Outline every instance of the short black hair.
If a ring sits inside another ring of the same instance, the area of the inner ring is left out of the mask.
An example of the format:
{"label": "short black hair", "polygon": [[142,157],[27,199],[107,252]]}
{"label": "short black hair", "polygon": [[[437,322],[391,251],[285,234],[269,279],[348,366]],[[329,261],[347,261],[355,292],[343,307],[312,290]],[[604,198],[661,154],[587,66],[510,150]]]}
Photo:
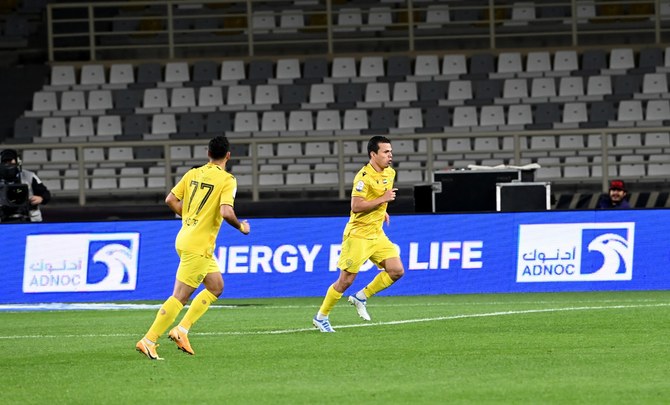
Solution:
{"label": "short black hair", "polygon": [[0,163],[7,163],[13,160],[18,160],[19,155],[17,151],[13,149],[6,149],[1,152],[0,153]]}
{"label": "short black hair", "polygon": [[221,135],[213,138],[209,141],[208,150],[212,159],[217,160],[225,158],[226,154],[230,151],[230,145],[228,140],[225,136]]}
{"label": "short black hair", "polygon": [[383,136],[374,136],[369,140],[367,148],[368,153],[368,157],[371,157],[371,153],[373,152],[378,153],[379,149],[379,144],[382,143],[391,143],[391,141],[387,138]]}

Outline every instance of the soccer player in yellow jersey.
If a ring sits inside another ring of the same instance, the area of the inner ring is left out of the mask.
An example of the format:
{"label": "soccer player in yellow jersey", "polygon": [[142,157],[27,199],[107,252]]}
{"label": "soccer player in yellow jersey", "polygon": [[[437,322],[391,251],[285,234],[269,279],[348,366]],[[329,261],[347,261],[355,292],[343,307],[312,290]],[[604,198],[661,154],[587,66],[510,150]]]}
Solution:
{"label": "soccer player in yellow jersey", "polygon": [[355,307],[359,316],[366,321],[371,320],[366,307],[368,298],[390,286],[404,275],[404,270],[397,247],[388,239],[382,228],[384,221],[389,226],[390,218],[386,211],[388,203],[395,200],[397,188],[393,188],[395,175],[395,170],[391,167],[392,159],[392,149],[390,140],[382,136],[374,136],[369,140],[367,148],[370,161],[355,175],[351,197],[351,209],[350,218],[344,230],[341,252],[338,264],[340,271],[337,281],[329,287],[320,309],[313,319],[313,324],[322,332],[335,332],[329,321],[329,314],[344,293],[352,284],[362,264],[369,259],[382,270],[367,286],[348,298],[349,303]]}
{"label": "soccer player in yellow jersey", "polygon": [[226,136],[218,136],[210,140],[208,147],[209,162],[205,165],[188,171],[166,197],[166,203],[174,212],[182,217],[182,226],[176,238],[175,247],[180,260],[172,295],[163,303],[146,335],[136,345],[136,349],[152,360],[161,360],[156,351],[158,338],[171,326],[190,297],[202,282],[205,288],[193,299],[189,308],[177,326],[171,329],[168,335],[176,344],[179,349],[190,355],[194,354],[188,338],[188,333],[194,323],[201,317],[223,292],[223,278],[213,254],[216,239],[223,220],[246,235],[250,232],[250,226],[247,221],[239,221],[233,209],[237,186],[236,178],[224,169],[230,157],[230,146]]}

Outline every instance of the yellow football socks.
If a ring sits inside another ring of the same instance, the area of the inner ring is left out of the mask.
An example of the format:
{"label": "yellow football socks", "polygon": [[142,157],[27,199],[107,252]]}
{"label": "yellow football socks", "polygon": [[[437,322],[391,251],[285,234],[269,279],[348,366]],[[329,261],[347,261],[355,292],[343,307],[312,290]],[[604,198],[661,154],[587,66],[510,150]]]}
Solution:
{"label": "yellow football socks", "polygon": [[152,342],[157,342],[159,336],[163,334],[174,321],[184,306],[174,296],[170,296],[163,304],[159,310],[154,321],[145,337]]}
{"label": "yellow football socks", "polygon": [[217,300],[217,296],[216,296],[206,289],[203,289],[192,301],[188,310],[179,324],[178,325],[188,331],[194,323],[208,310],[209,306]]}
{"label": "yellow football socks", "polygon": [[393,281],[386,271],[381,271],[363,290],[363,292],[367,298],[368,298],[385,289],[392,285],[394,281]]}
{"label": "yellow football socks", "polygon": [[328,290],[321,306],[319,310],[319,313],[326,316],[330,313],[333,308],[341,298],[343,294],[336,291],[332,285],[331,285]]}

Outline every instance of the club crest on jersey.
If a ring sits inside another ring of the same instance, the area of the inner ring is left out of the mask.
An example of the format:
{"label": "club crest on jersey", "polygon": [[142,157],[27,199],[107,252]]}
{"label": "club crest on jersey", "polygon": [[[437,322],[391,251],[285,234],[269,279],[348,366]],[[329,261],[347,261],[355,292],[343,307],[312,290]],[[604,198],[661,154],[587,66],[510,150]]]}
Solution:
{"label": "club crest on jersey", "polygon": [[364,183],[361,179],[356,185],[355,189],[357,190],[355,191],[361,192],[364,188]]}
{"label": "club crest on jersey", "polygon": [[386,185],[387,183],[388,185],[388,180],[387,179],[383,179],[382,183]]}

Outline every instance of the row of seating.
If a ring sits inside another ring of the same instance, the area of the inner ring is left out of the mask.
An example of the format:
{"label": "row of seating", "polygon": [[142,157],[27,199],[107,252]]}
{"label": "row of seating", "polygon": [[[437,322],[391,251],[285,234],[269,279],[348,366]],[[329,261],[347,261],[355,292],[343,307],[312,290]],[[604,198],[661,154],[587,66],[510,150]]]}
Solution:
{"label": "row of seating", "polygon": [[[335,2],[332,6],[332,24],[334,32],[365,31],[381,31],[406,28],[402,25],[409,23],[406,1],[392,2],[382,1],[362,5],[358,2],[344,3]],[[412,18],[418,32],[423,29],[437,29],[449,24],[485,25],[490,18],[487,1],[475,2],[471,1],[465,6],[459,3],[427,4],[420,1],[414,1]],[[292,33],[316,26],[324,26],[329,23],[325,16],[308,14],[312,9],[307,5],[284,5],[281,12],[271,7],[265,8],[260,4],[251,13],[251,27],[254,33]],[[545,4],[541,2],[518,1],[510,3],[495,5],[494,15],[496,23],[505,26],[521,26],[536,23],[556,23],[571,24],[572,8],[568,2]],[[622,21],[652,21],[654,10],[654,2],[640,2],[629,7],[617,3],[603,7],[590,0],[578,0],[574,12],[578,24],[588,23],[599,16],[620,17]],[[206,8],[191,10],[199,18],[190,18],[187,13],[175,13],[173,27],[180,30],[228,28],[247,29],[246,6],[225,10],[236,17],[220,18],[220,14],[207,19],[208,12],[215,14]],[[113,27],[114,31],[131,32],[146,29],[139,20],[130,20],[120,19],[127,15],[137,17],[137,12],[130,14],[121,12]],[[670,3],[662,0],[659,12],[661,16],[670,16]],[[165,23],[157,20],[149,27],[165,29]],[[637,19],[627,18],[635,15]]]}
{"label": "row of seating", "polygon": [[25,112],[25,116],[50,116],[99,115],[119,110],[120,113],[205,112],[220,110],[238,111],[245,110],[348,108],[354,106],[361,108],[382,107],[393,107],[438,105],[534,103],[552,101],[558,102],[632,98],[646,99],[670,97],[668,90],[668,73],[648,73],[641,76],[631,75],[609,76],[598,75],[588,77],[585,84],[582,77],[544,78],[527,79],[523,78],[477,81],[461,80],[422,82],[378,82],[363,84],[354,83],[298,85],[233,85],[228,87],[208,86],[198,88],[184,87],[171,89],[155,88],[140,90],[119,90],[65,91],[61,93],[49,91],[39,91],[33,94],[32,109]]}
{"label": "row of seating", "polygon": [[[259,183],[260,187],[287,186],[335,186],[339,183],[337,163],[311,163],[302,161],[285,163],[276,160],[259,166]],[[85,171],[85,184],[87,189],[108,192],[119,189],[155,189],[164,190],[166,186],[166,170],[164,166],[156,165],[147,167],[94,167]],[[602,174],[602,161],[599,155],[591,159],[584,156],[570,156],[564,158],[552,157],[526,158],[522,160],[522,164],[537,163],[541,165],[535,174],[535,180],[570,181],[581,181],[600,178]],[[647,161],[637,156],[623,156],[618,163],[608,165],[608,175],[612,177],[620,177],[628,179],[656,178],[670,175],[670,159],[665,155],[651,155]],[[48,168],[40,169],[36,173],[52,191],[70,191],[75,192],[79,190],[79,173],[77,168],[60,169],[55,165]],[[412,161],[397,162],[398,184],[410,185],[431,180],[420,162]],[[449,160],[444,156],[437,164],[444,168],[465,168],[469,165],[476,165],[493,167],[509,163],[507,159],[498,158],[470,159],[467,156]],[[236,165],[230,169],[236,176],[239,187],[246,188],[252,185],[252,173],[250,165]],[[359,162],[347,162],[344,166],[345,182],[352,182],[354,175],[363,163]],[[178,166],[168,174],[169,181],[177,181],[192,165]]]}
{"label": "row of seating", "polygon": [[[85,147],[78,156],[76,148],[65,146],[48,150],[36,148],[26,150],[23,154],[23,166],[32,170],[45,168],[52,169],[77,168],[80,162],[87,168],[100,167],[149,166],[162,163],[168,153],[171,162],[194,163],[202,162],[206,154],[206,146],[172,145],[166,150],[161,146],[145,146]],[[550,157],[560,158],[580,156],[585,157],[599,156],[603,150],[600,134],[588,135],[542,135],[529,137],[525,136],[520,137],[519,144],[522,162],[530,159]],[[431,143],[431,153],[439,160],[470,159],[502,159],[506,162],[514,158],[514,139],[510,137],[482,136],[474,138],[450,137],[446,139],[434,139]],[[338,162],[339,143],[325,140],[310,139],[304,142],[284,142],[273,144],[269,138],[267,143],[258,143],[255,154],[261,163],[331,163]],[[608,151],[613,163],[618,159],[623,162],[629,159],[652,160],[664,155],[670,148],[670,135],[667,131],[646,133],[618,133],[608,138]],[[425,164],[428,153],[426,140],[405,139],[398,137],[393,140],[395,159],[398,163],[409,161]],[[348,141],[342,142],[344,162],[362,162],[366,148],[366,141]],[[233,154],[237,163],[250,166],[253,153],[249,145],[234,145]]]}
{"label": "row of seating", "polygon": [[[666,99],[647,100],[636,100],[580,102],[473,106],[468,105],[451,107],[446,106],[395,108],[295,110],[291,111],[251,111],[172,114],[172,113],[59,117],[21,117],[15,122],[14,139],[32,142],[47,142],[74,140],[89,137],[91,141],[108,141],[117,136],[124,136],[128,139],[157,139],[197,137],[201,134],[225,133],[232,137],[249,136],[327,136],[341,134],[367,134],[381,131],[400,134],[438,132],[475,132],[499,130],[508,131],[552,129],[652,126],[664,126],[670,117],[670,100]],[[148,137],[155,134],[162,137]]]}
{"label": "row of seating", "polygon": [[579,51],[571,50],[529,52],[525,55],[519,52],[504,52],[496,55],[489,53],[479,53],[468,56],[464,54],[401,56],[364,56],[359,59],[344,56],[336,57],[329,61],[325,58],[281,59],[276,61],[257,59],[246,63],[241,60],[228,60],[218,63],[213,61],[181,62],[168,62],[163,66],[157,63],[113,64],[107,69],[103,64],[85,64],[78,70],[72,65],[53,65],[46,90],[88,89],[102,87],[117,87],[132,84],[161,84],[167,87],[171,84],[192,82],[203,83],[219,81],[240,83],[246,81],[263,82],[308,79],[315,81],[344,80],[409,77],[431,79],[450,79],[473,75],[481,79],[483,74],[495,78],[514,76],[570,75],[579,72],[590,75],[611,71],[621,73],[632,70],[636,73],[649,73],[657,70],[670,71],[670,48],[644,48],[637,53],[631,48],[614,48],[609,53],[601,49]]}

